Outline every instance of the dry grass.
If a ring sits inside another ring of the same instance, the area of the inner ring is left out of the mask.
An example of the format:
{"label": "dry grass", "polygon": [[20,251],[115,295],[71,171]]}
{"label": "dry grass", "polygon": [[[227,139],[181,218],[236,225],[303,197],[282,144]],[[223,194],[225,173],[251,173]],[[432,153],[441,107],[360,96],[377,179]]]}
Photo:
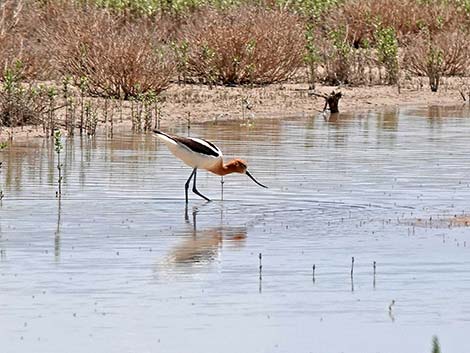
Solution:
{"label": "dry grass", "polygon": [[36,36],[35,26],[39,21],[38,10],[34,3],[30,1],[14,0],[6,0],[0,3],[0,64],[1,70],[13,67],[17,61],[21,61],[24,65],[23,75],[28,78],[44,77],[46,70],[48,57],[41,49],[42,44]]}
{"label": "dry grass", "polygon": [[438,216],[426,218],[419,218],[408,220],[405,222],[412,226],[428,228],[443,228],[466,227],[470,227],[470,217],[467,213],[462,215],[444,216]]}
{"label": "dry grass", "polygon": [[[218,9],[199,6],[178,15],[163,12],[151,15],[140,15],[136,12],[92,6],[93,1],[62,1],[0,0],[0,65],[11,68],[18,59],[23,63],[22,75],[29,79],[56,80],[56,84],[66,76],[72,76],[74,84],[87,83],[88,93],[97,96],[127,98],[138,96],[145,92],[160,93],[179,75],[185,82],[232,85],[260,85],[293,79],[305,80],[305,57],[310,54],[312,77],[327,83],[356,85],[384,83],[388,67],[388,83],[394,83],[403,73],[398,71],[396,63],[398,49],[391,52],[390,39],[380,45],[380,30],[393,29],[402,51],[406,52],[405,68],[414,75],[461,75],[466,67],[465,35],[454,28],[469,25],[469,18],[454,2],[435,0],[422,1],[416,0],[346,0],[328,10],[330,16],[309,17],[308,24],[312,29],[311,44],[306,41],[306,19],[292,13],[292,7],[287,5],[281,10],[270,2],[255,6],[239,5]],[[429,70],[430,47],[438,52]],[[392,53],[385,59],[380,54],[381,47],[383,53]]]}
{"label": "dry grass", "polygon": [[349,40],[357,46],[367,41],[374,42],[374,34],[378,26],[383,28],[390,27],[396,31],[399,40],[410,34],[415,34],[426,28],[432,33],[438,32],[442,30],[452,30],[470,22],[464,11],[453,2],[435,1],[430,1],[422,2],[414,0],[404,0],[400,1],[392,0],[351,0],[344,3],[340,10],[339,20],[335,17],[335,23],[341,23],[348,27]]}
{"label": "dry grass", "polygon": [[54,60],[53,64],[61,75],[71,75],[76,83],[85,78],[91,95],[121,97],[126,99],[143,93],[152,92],[157,94],[166,89],[174,75],[176,66],[169,49],[161,42],[157,26],[145,20],[135,21],[124,16],[102,9],[83,7],[66,6],[54,7],[50,6],[46,15],[49,20],[43,19],[44,26],[42,30],[45,40]]}
{"label": "dry grass", "polygon": [[207,9],[202,13],[196,13],[182,30],[182,39],[187,45],[187,67],[189,75],[211,84],[244,84],[249,83],[262,84],[285,81],[294,75],[303,62],[304,40],[303,27],[298,17],[287,12],[251,7],[243,7],[229,11],[219,11]]}
{"label": "dry grass", "polygon": [[435,34],[431,34],[427,30],[413,36],[408,40],[408,44],[405,48],[403,67],[414,75],[423,76],[428,76],[430,80],[430,86],[433,91],[437,91],[439,85],[439,81],[442,76],[456,76],[468,73],[468,68],[470,51],[468,48],[468,35],[464,32],[460,31],[450,32],[440,32]]}

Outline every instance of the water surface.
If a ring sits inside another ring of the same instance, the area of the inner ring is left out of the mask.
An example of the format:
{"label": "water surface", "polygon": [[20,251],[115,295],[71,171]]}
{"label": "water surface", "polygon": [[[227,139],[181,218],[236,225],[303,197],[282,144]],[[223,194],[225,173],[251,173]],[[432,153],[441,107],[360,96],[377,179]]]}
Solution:
{"label": "water surface", "polygon": [[[187,208],[184,202],[184,184],[191,170],[171,155],[154,137],[120,132],[111,139],[100,133],[96,138],[76,137],[63,142],[64,194],[60,202],[56,199],[57,173],[52,141],[18,142],[0,154],[3,162],[0,180],[5,196],[0,207],[0,342],[3,352],[397,352],[430,352],[431,336],[437,334],[444,352],[469,352],[470,344],[465,337],[470,328],[470,229],[464,226],[452,227],[447,220],[468,215],[470,198],[468,144],[470,122],[468,109],[434,107],[401,109],[344,115],[326,121],[322,116],[282,120],[256,120],[252,125],[236,122],[191,126],[190,135],[211,139],[230,157],[245,158],[253,175],[270,189],[261,189],[244,175],[225,176],[222,195],[221,178],[200,170],[197,177],[199,191],[215,201],[208,203],[192,194]],[[186,127],[174,126],[171,132],[187,134]],[[355,269],[351,278],[351,259]],[[262,254],[262,271],[258,254]]]}

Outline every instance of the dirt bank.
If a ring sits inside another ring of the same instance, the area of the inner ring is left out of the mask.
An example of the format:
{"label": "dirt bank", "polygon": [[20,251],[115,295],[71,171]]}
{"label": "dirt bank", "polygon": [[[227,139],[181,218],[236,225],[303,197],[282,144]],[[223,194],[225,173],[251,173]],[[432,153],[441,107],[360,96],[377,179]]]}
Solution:
{"label": "dirt bank", "polygon": [[[165,100],[162,110],[161,127],[166,128],[176,124],[186,124],[189,118],[192,124],[213,121],[253,118],[278,118],[319,114],[324,108],[324,98],[313,96],[308,89],[307,84],[295,83],[286,84],[276,84],[260,87],[217,87],[211,88],[201,85],[172,85],[163,95]],[[361,111],[403,105],[449,105],[462,104],[463,100],[459,92],[462,88],[462,80],[450,79],[443,82],[438,93],[431,92],[425,79],[414,79],[401,87],[393,86],[386,86],[340,87],[343,97],[340,102],[340,112],[347,112]],[[10,129],[3,128],[0,132],[0,141],[4,141],[13,133],[15,139],[20,139],[45,136],[42,128],[30,127]],[[118,128],[130,128],[132,124],[130,104],[126,102],[123,109],[122,120],[116,120],[114,126]],[[324,86],[318,85],[316,93],[329,93],[333,90],[338,90],[338,87]],[[64,113],[58,110],[58,116]],[[103,103],[96,100],[99,106]]]}

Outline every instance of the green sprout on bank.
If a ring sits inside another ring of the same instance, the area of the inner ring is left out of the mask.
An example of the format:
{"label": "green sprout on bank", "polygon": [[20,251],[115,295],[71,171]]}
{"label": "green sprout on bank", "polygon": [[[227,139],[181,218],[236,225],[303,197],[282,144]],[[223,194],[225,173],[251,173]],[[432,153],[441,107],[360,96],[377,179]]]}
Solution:
{"label": "green sprout on bank", "polygon": [[60,153],[63,148],[63,145],[61,139],[62,135],[60,131],[61,130],[55,130],[54,133],[54,149],[57,154],[57,167],[59,175],[58,180],[58,190],[56,193],[56,197],[60,198],[62,193],[62,172],[61,168],[62,166],[60,157]]}

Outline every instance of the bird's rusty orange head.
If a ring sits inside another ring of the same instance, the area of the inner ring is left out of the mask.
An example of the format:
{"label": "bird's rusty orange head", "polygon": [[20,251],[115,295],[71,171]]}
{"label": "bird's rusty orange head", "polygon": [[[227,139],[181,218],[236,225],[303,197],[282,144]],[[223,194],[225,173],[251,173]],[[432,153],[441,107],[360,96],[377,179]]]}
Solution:
{"label": "bird's rusty orange head", "polygon": [[258,182],[248,171],[246,162],[240,159],[236,158],[225,165],[225,169],[227,170],[227,174],[230,173],[238,173],[245,174],[257,184],[262,187],[267,188],[266,186]]}
{"label": "bird's rusty orange head", "polygon": [[226,164],[225,167],[227,169],[229,173],[239,173],[244,174],[246,171],[247,170],[247,166],[246,162],[242,160],[237,158],[238,159],[234,159]]}

